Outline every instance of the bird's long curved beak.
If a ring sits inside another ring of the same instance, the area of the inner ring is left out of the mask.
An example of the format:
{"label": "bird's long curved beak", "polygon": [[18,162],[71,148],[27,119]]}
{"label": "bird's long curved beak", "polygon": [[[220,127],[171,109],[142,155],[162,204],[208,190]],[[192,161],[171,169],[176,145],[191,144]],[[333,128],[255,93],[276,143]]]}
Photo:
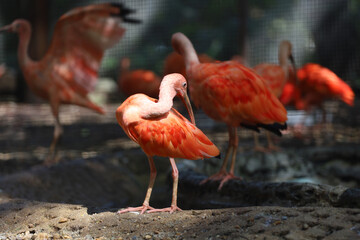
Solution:
{"label": "bird's long curved beak", "polygon": [[185,92],[183,96],[181,96],[181,99],[187,110],[190,117],[191,123],[195,125],[195,120],[193,112],[189,98],[186,92]]}
{"label": "bird's long curved beak", "polygon": [[290,54],[289,59],[293,67],[293,69],[295,77],[295,82],[296,86],[298,84],[297,71],[295,62],[294,58],[292,54]]}
{"label": "bird's long curved beak", "polygon": [[0,28],[0,33],[3,32],[7,31],[6,32],[12,31],[11,30],[11,25],[7,25]]}

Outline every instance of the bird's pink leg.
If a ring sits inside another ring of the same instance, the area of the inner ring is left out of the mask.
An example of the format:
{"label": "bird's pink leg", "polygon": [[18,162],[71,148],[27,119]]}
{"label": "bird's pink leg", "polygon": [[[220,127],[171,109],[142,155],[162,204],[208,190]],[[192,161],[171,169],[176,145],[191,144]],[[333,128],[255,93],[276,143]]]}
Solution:
{"label": "bird's pink leg", "polygon": [[[228,126],[229,134],[229,145],[223,163],[219,172],[200,182],[200,184],[203,184],[209,181],[221,181],[218,190],[220,190],[225,182],[226,182],[231,179],[242,179],[239,177],[237,177],[233,174],[235,161],[236,157],[236,153],[238,145],[237,130],[235,127]],[[233,166],[232,168],[232,172],[227,172],[226,170],[228,158],[229,158],[231,154],[232,158],[232,162],[231,166]]]}
{"label": "bird's pink leg", "polygon": [[146,195],[145,199],[142,206],[138,207],[130,207],[123,210],[118,211],[119,215],[120,214],[128,212],[140,211],[140,214],[142,214],[146,212],[148,210],[153,210],[154,208],[150,206],[149,207],[149,202],[154,184],[156,178],[157,172],[153,159],[151,156],[148,156],[148,159],[150,167],[150,179]]}
{"label": "bird's pink leg", "polygon": [[170,162],[172,167],[173,187],[172,200],[171,206],[167,208],[161,209],[155,209],[148,211],[149,213],[154,212],[168,212],[172,213],[176,211],[181,211],[181,210],[177,205],[177,198],[178,182],[178,178],[179,174],[174,158],[170,158]]}
{"label": "bird's pink leg", "polygon": [[44,163],[46,165],[51,165],[57,163],[59,159],[58,160],[57,153],[57,144],[63,133],[63,129],[60,123],[59,114],[59,102],[55,99],[51,99],[50,102],[51,108],[55,121],[54,131],[53,138],[52,142],[50,146],[48,155]]}
{"label": "bird's pink leg", "polygon": [[276,146],[271,138],[270,133],[268,132],[266,132],[268,144],[268,150],[271,151],[280,151],[280,147]]}
{"label": "bird's pink leg", "polygon": [[214,181],[219,181],[221,180],[228,174],[226,169],[228,160],[229,157],[233,147],[230,145],[229,145],[224,159],[221,167],[219,171],[216,173],[207,178],[200,182],[200,185],[207,183],[205,182]]}
{"label": "bird's pink leg", "polygon": [[242,180],[242,178],[234,175],[234,171],[236,159],[236,156],[238,144],[237,130],[236,128],[232,128],[230,132],[230,142],[232,145],[232,149],[233,149],[232,153],[232,157],[231,161],[230,170],[222,179],[218,188],[218,190],[222,190],[221,189],[226,182],[232,179]]}

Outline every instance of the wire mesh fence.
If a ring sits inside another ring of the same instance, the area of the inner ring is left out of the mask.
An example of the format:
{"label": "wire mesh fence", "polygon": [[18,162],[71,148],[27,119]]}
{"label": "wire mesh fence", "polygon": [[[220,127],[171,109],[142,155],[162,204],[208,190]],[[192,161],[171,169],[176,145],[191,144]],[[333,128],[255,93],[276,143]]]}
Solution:
{"label": "wire mesh fence", "polygon": [[[132,69],[150,69],[162,76],[164,59],[172,50],[170,40],[173,33],[179,31],[185,33],[191,40],[198,53],[205,53],[218,60],[227,60],[238,54],[243,55],[250,66],[263,62],[278,63],[278,43],[286,38],[292,42],[295,59],[299,67],[307,62],[317,62],[331,69],[357,90],[360,85],[360,52],[358,44],[360,36],[360,27],[356,24],[360,17],[360,3],[355,0],[305,0],[301,1],[291,0],[222,1],[218,0],[204,1],[195,1],[135,0],[133,1],[120,1],[128,7],[136,10],[134,17],[142,20],[141,24],[136,25],[124,24],[126,28],[126,33],[119,43],[106,52],[100,71],[101,78],[99,83],[105,82],[103,78],[108,78],[114,85],[119,74],[119,62],[122,57],[129,57],[132,61]],[[10,24],[15,18],[27,18],[32,23],[34,32],[39,28],[39,19],[45,20],[46,36],[46,42],[38,43],[33,39],[31,46],[36,49],[47,49],[50,41],[55,23],[60,16],[72,8],[93,3],[107,2],[102,0],[81,0],[77,1],[65,0],[52,1],[36,0],[19,0],[15,1],[0,1],[0,25]],[[8,68],[12,69],[12,75],[7,78],[0,78],[0,101],[15,101],[23,98],[28,92],[19,67],[16,53],[18,42],[16,34],[0,34],[0,63],[5,63]],[[65,124],[71,124],[75,112],[67,111],[62,117]],[[6,104],[1,118],[10,121],[5,119],[12,105]],[[10,90],[3,91],[4,84],[12,81],[16,83],[11,85]],[[38,54],[30,48],[30,55]],[[39,13],[39,8],[47,10]],[[11,97],[3,98],[4,93]],[[120,99],[114,98],[117,103]],[[50,112],[45,114],[51,117]],[[110,99],[106,98],[104,104]],[[120,94],[115,90],[115,95]]]}

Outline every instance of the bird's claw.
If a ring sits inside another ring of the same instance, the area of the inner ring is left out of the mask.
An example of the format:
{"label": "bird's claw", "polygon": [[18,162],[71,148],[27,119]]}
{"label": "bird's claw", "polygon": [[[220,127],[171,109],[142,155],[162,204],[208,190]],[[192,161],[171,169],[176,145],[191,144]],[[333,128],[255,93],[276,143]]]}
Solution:
{"label": "bird's claw", "polygon": [[230,180],[237,180],[241,181],[244,180],[240,177],[238,177],[231,173],[228,173],[221,181],[218,188],[218,191],[220,191],[225,183]]}
{"label": "bird's claw", "polygon": [[223,171],[219,171],[219,172],[200,182],[201,185],[204,184],[209,181],[220,181],[220,184],[218,188],[218,191],[220,191],[225,183],[230,180],[232,179],[239,180],[244,180],[240,177],[238,177],[233,174],[234,173],[230,173]]}
{"label": "bird's claw", "polygon": [[266,153],[270,151],[270,149],[260,146],[255,146],[253,150],[256,152]]}
{"label": "bird's claw", "polygon": [[205,179],[200,182],[200,185],[202,185],[210,181],[219,181],[226,177],[229,174],[225,171],[220,170],[219,172]]}
{"label": "bird's claw", "polygon": [[272,152],[277,152],[281,151],[281,148],[275,145],[269,145],[268,148],[269,151]]}
{"label": "bird's claw", "polygon": [[138,213],[142,214],[149,210],[149,211],[154,210],[155,210],[154,208],[148,205],[143,205],[139,207],[129,207],[125,209],[121,210],[120,210],[116,213],[120,214],[130,212],[140,212]]}
{"label": "bird's claw", "polygon": [[167,212],[172,213],[176,211],[182,211],[182,209],[181,209],[177,206],[171,206],[171,207],[160,209],[153,209],[148,211],[148,213],[159,212]]}
{"label": "bird's claw", "polygon": [[45,165],[43,166],[49,167],[56,164],[60,161],[61,157],[57,154],[55,154],[49,153],[47,157],[46,158],[43,163]]}

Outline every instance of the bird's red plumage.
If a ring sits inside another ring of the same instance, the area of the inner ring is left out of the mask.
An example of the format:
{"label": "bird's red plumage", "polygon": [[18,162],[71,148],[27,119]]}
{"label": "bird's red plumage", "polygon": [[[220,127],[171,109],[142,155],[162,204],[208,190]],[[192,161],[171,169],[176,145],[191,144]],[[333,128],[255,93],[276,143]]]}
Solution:
{"label": "bird's red plumage", "polygon": [[191,80],[189,88],[192,99],[197,106],[201,106],[204,111],[213,119],[225,122],[231,126],[238,126],[242,123],[247,124],[256,124],[260,123],[267,124],[271,124],[277,122],[284,123],[287,119],[287,112],[276,96],[272,94],[263,80],[253,71],[234,61],[225,61],[227,62],[208,63],[196,65],[191,68],[190,75]]}
{"label": "bird's red plumage", "polygon": [[260,75],[264,80],[269,87],[271,91],[276,95],[274,96],[280,97],[287,79],[286,80],[286,75],[283,68],[279,65],[263,63],[258,65],[254,67],[254,71]]}
{"label": "bird's red plumage", "polygon": [[118,86],[120,91],[124,93],[128,97],[137,93],[142,93],[151,97],[158,97],[161,80],[159,76],[154,72],[150,70],[139,69],[135,70],[130,70],[130,58],[123,58],[121,61],[119,74],[118,81]]}
{"label": "bird's red plumage", "polygon": [[[314,105],[320,105],[327,99],[335,98],[339,99],[352,106],[354,99],[354,93],[349,85],[342,80],[334,73],[330,70],[318,64],[308,63],[301,68],[297,72],[297,77],[299,81],[298,88],[301,96],[298,100],[298,108],[302,109],[306,109]],[[303,104],[299,104],[301,100]]]}
{"label": "bird's red plumage", "polygon": [[[167,56],[164,63],[164,73],[162,74],[166,75],[172,73],[178,73],[182,74],[186,79],[187,77],[185,64],[183,56],[174,51]],[[198,56],[200,63],[209,63],[214,61],[211,57],[205,54],[199,54]]]}
{"label": "bird's red plumage", "polygon": [[211,157],[219,155],[219,151],[215,145],[195,126],[174,109],[172,108],[170,112],[161,118],[149,119],[143,119],[136,110],[137,106],[141,105],[142,103],[141,99],[146,98],[154,102],[157,100],[146,96],[142,94],[133,95],[123,102],[121,106],[117,109],[116,114],[117,119],[120,125],[131,139],[138,143],[145,153],[150,156],[160,156],[176,158],[183,158],[193,160]]}
{"label": "bird's red plumage", "polygon": [[98,71],[100,67],[100,63],[105,50],[111,47],[120,40],[125,31],[120,24],[122,19],[111,16],[119,13],[120,9],[108,3],[103,4],[97,4],[76,8],[61,16],[55,26],[54,33],[50,47],[43,61],[54,66],[61,65],[61,70],[54,71],[54,73],[65,79],[69,86],[75,91],[84,95],[93,90],[97,81]]}

